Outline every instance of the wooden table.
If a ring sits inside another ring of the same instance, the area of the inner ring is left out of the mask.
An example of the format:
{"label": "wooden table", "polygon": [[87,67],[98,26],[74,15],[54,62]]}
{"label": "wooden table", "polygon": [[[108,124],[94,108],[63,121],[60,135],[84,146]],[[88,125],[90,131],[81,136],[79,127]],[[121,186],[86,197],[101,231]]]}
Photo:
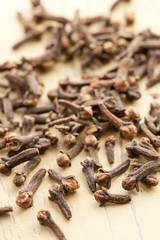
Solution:
{"label": "wooden table", "polygon": [[[85,177],[82,172],[80,162],[88,154],[84,151],[72,161],[72,167],[64,170],[59,168],[56,163],[56,157],[62,147],[62,141],[59,141],[57,147],[53,147],[43,156],[40,164],[30,175],[27,179],[27,183],[35,172],[41,167],[52,168],[61,172],[65,175],[71,174],[75,174],[80,183],[80,189],[74,194],[66,198],[72,210],[73,216],[70,221],[65,220],[56,204],[48,200],[48,189],[52,182],[47,175],[34,197],[34,203],[33,207],[25,210],[16,206],[15,201],[19,189],[13,185],[12,180],[14,173],[9,176],[0,176],[0,205],[13,205],[14,210],[13,214],[0,217],[0,240],[42,240],[57,239],[53,233],[47,228],[39,225],[37,218],[37,212],[41,209],[49,209],[54,219],[63,230],[68,240],[122,240],[160,240],[160,183],[156,188],[148,189],[140,184],[140,192],[133,191],[131,203],[124,205],[112,205],[100,208],[95,200],[86,183]],[[23,30],[16,18],[16,12],[19,10],[30,16],[31,7],[29,0],[0,0],[0,27],[1,31],[0,42],[0,62],[10,59],[18,59],[23,56],[34,56],[43,52],[45,39],[41,42],[28,44],[16,52],[11,51],[11,45],[23,36]],[[115,11],[114,15],[115,19],[122,19],[125,12],[132,11],[136,12],[136,19],[135,29],[137,31],[151,27],[155,31],[160,31],[160,4],[159,0],[133,0],[131,4],[123,4]],[[96,1],[90,0],[44,0],[43,3],[49,11],[59,15],[65,15],[68,17],[72,17],[76,9],[80,9],[81,15],[84,16],[107,13],[112,0],[100,0]],[[48,90],[57,86],[57,81],[62,78],[68,76],[72,79],[80,79],[80,64],[77,60],[69,64],[56,64],[54,70],[42,76],[42,79],[45,84],[45,89],[40,105],[49,104],[46,94]],[[148,113],[149,103],[152,100],[151,93],[160,91],[159,85],[146,91],[145,78],[141,85],[142,93],[142,98],[133,105],[140,110],[142,116]],[[117,139],[115,159],[114,167],[126,158],[124,147],[125,141],[123,140],[121,145],[119,144],[120,136],[116,135]],[[105,153],[104,145],[105,135],[100,142],[100,150],[99,155],[102,163],[105,169],[110,169]],[[115,193],[125,193],[121,186],[122,175],[113,181],[110,192]],[[106,71],[109,66],[104,66],[101,70]],[[59,132],[55,131],[56,135]],[[3,156],[3,151],[0,155]],[[158,172],[157,176],[160,176]]]}

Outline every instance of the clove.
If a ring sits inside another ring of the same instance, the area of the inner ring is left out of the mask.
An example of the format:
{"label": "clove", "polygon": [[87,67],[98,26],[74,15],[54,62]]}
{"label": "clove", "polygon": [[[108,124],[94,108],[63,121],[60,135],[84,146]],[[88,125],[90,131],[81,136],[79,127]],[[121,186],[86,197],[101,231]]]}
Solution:
{"label": "clove", "polygon": [[9,212],[12,212],[13,211],[13,207],[9,206],[5,206],[7,207],[0,207],[0,215],[3,215]]}
{"label": "clove", "polygon": [[67,220],[69,220],[72,216],[72,214],[69,206],[64,197],[63,192],[63,186],[58,184],[53,184],[49,189],[49,194],[50,194],[49,198],[51,201],[55,201],[59,207],[61,211]]}
{"label": "clove", "polygon": [[131,197],[128,195],[112,194],[108,193],[108,191],[103,187],[102,186],[102,190],[97,190],[94,194],[94,196],[97,202],[100,203],[100,207],[105,205],[107,203],[119,204],[123,204],[127,203],[131,201]]}
{"label": "clove", "polygon": [[88,157],[86,157],[82,163],[81,161],[81,165],[83,166],[82,170],[85,174],[87,182],[89,187],[93,193],[96,191],[96,182],[94,176],[94,162],[92,158]]}
{"label": "clove", "polygon": [[131,122],[125,122],[120,119],[113,114],[106,108],[104,104],[99,104],[100,111],[102,112],[102,113],[107,119],[108,120],[118,129],[119,129],[123,137],[127,139],[130,139],[134,138],[137,134],[137,130],[133,123]]}
{"label": "clove", "polygon": [[61,184],[62,184],[65,194],[71,193],[78,189],[80,186],[78,182],[75,177],[76,176],[71,175],[64,177],[59,173],[52,169],[49,169],[48,172],[49,176],[58,183]]}
{"label": "clove", "polygon": [[25,150],[9,158],[1,157],[0,164],[0,171],[1,173],[10,174],[11,170],[11,169],[24,162],[31,160],[35,157],[38,156],[39,152],[38,149],[34,148],[30,148],[30,149]]}
{"label": "clove", "polygon": [[129,167],[130,163],[130,160],[125,160],[127,161],[123,162],[116,167],[109,171],[107,171],[103,169],[99,169],[97,175],[96,173],[95,179],[98,185],[105,187],[108,189],[111,187],[111,181],[113,178],[118,176],[125,172],[126,172]]}
{"label": "clove", "polygon": [[153,161],[155,160],[148,162],[143,165],[138,169],[133,172],[134,173],[129,174],[123,179],[122,183],[122,187],[126,190],[133,190],[135,187],[138,192],[139,190],[139,188],[138,183],[147,176],[156,171],[160,168],[160,162],[158,161]]}
{"label": "clove", "polygon": [[145,123],[143,123],[139,126],[141,126],[141,129],[143,133],[147,136],[156,147],[160,147],[160,137],[155,135],[150,131]]}
{"label": "clove", "polygon": [[112,164],[114,163],[114,147],[116,139],[115,137],[111,135],[112,136],[108,136],[105,143],[106,150],[109,163]]}
{"label": "clove", "polygon": [[99,143],[94,135],[88,135],[87,137],[86,135],[85,142],[87,149],[88,150],[90,155],[94,162],[95,168],[101,168],[102,166],[102,165],[99,160],[98,154],[99,146],[98,148]]}
{"label": "clove", "polygon": [[129,157],[133,158],[138,156],[140,155],[145,156],[153,160],[157,160],[159,159],[159,155],[158,152],[157,152],[152,148],[154,147],[149,147],[148,149],[148,144],[146,145],[147,144],[140,145],[139,143],[139,146],[135,140],[134,140],[130,143],[126,144],[125,148],[126,148],[128,154],[128,158]]}
{"label": "clove", "polygon": [[39,164],[41,160],[39,156],[37,156],[35,157],[25,165],[24,166],[22,169],[23,170],[19,170],[15,171],[15,175],[13,179],[13,184],[14,182],[15,186],[20,187],[25,181],[30,172]]}
{"label": "clove", "polygon": [[83,149],[84,145],[82,142],[80,142],[78,143],[70,149],[68,151],[64,152],[61,149],[61,151],[57,158],[57,163],[59,167],[66,167],[71,166],[71,159],[78,155],[81,151]]}
{"label": "clove", "polygon": [[46,170],[42,168],[34,174],[29,183],[26,189],[19,191],[19,193],[16,200],[16,204],[20,207],[25,208],[31,207],[33,204],[33,196],[39,187],[42,182],[44,177],[45,177],[46,171]]}
{"label": "clove", "polygon": [[51,216],[49,211],[45,210],[40,210],[37,215],[37,218],[40,224],[44,226],[48,226],[55,234],[58,238],[60,240],[66,240],[66,236],[65,238],[64,234],[57,224],[56,224]]}

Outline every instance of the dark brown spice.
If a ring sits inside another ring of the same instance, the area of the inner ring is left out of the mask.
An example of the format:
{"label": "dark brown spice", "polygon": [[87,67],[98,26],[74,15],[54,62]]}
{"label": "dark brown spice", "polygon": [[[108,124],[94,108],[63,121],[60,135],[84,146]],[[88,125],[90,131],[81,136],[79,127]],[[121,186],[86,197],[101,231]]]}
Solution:
{"label": "dark brown spice", "polygon": [[10,88],[2,99],[3,111],[6,117],[9,122],[12,122],[14,117],[13,108],[12,102],[9,95],[10,93]]}
{"label": "dark brown spice", "polygon": [[90,155],[94,162],[95,168],[99,168],[103,166],[102,165],[100,162],[98,155],[99,145],[98,147],[99,143],[95,136],[93,135],[88,135],[87,137],[86,135],[85,142],[87,149],[88,150]]}
{"label": "dark brown spice", "polygon": [[138,144],[137,143],[134,139],[131,143],[126,144],[125,148],[126,148],[128,155],[128,157],[134,158],[140,155],[146,156],[147,157],[153,160],[157,160],[159,159],[159,155],[158,152],[156,152],[153,148],[152,146],[152,148],[148,148],[146,145],[142,145]]}
{"label": "dark brown spice", "polygon": [[41,160],[39,156],[37,156],[35,157],[25,165],[24,166],[22,169],[23,170],[19,170],[15,171],[15,175],[13,179],[13,183],[18,187],[20,187],[25,181],[30,172],[39,164]]}
{"label": "dark brown spice", "polygon": [[35,120],[32,116],[24,115],[22,122],[21,131],[23,136],[24,135],[28,135],[31,131],[35,123]]}
{"label": "dark brown spice", "polygon": [[40,130],[38,133],[38,131],[30,135],[26,136],[11,136],[13,135],[9,136],[5,136],[7,137],[5,139],[7,143],[6,146],[10,149],[14,151],[16,151],[20,150],[21,147],[31,142],[37,137],[42,137],[43,135],[43,134]]}
{"label": "dark brown spice", "polygon": [[81,165],[84,167],[82,169],[85,174],[87,182],[89,187],[93,193],[96,191],[96,182],[94,176],[94,162],[92,158],[88,157],[86,157],[82,163],[81,161]]}
{"label": "dark brown spice", "polygon": [[155,135],[148,129],[146,124],[144,123],[141,124],[141,129],[143,133],[147,136],[156,147],[160,147],[160,137]]}
{"label": "dark brown spice", "polygon": [[129,159],[128,161],[127,159],[126,161],[120,164],[116,167],[109,171],[107,171],[103,169],[99,169],[97,175],[96,173],[95,179],[98,185],[103,186],[107,188],[108,190],[111,186],[111,180],[115,177],[116,177],[125,172],[126,172],[129,167],[130,163]]}
{"label": "dark brown spice", "polygon": [[55,201],[59,207],[61,211],[67,220],[69,220],[72,216],[72,214],[69,206],[64,197],[63,192],[63,186],[58,184],[53,184],[49,189],[49,194],[50,194],[49,198],[51,201]]}
{"label": "dark brown spice", "polygon": [[3,215],[9,212],[12,212],[13,211],[13,207],[9,206],[4,206],[6,207],[0,207],[0,215]]}
{"label": "dark brown spice", "polygon": [[[148,175],[142,179],[141,182],[147,186],[149,188],[153,186],[157,186],[159,182],[159,180],[153,175]],[[139,168],[144,164],[142,163],[137,159],[135,159],[133,160],[132,161],[130,165],[135,168],[133,169],[135,170]]]}
{"label": "dark brown spice", "polygon": [[63,176],[59,173],[52,169],[49,169],[48,172],[49,176],[58,183],[63,185],[63,187],[65,194],[71,193],[78,189],[80,186],[78,182],[75,177],[76,176],[70,175],[65,177]]}
{"label": "dark brown spice", "polygon": [[100,207],[105,205],[106,203],[119,204],[123,204],[127,203],[131,201],[131,197],[128,195],[113,194],[107,193],[109,192],[105,189],[107,188],[102,187],[102,190],[97,190],[94,194],[94,196],[97,202],[100,203]]}
{"label": "dark brown spice", "polygon": [[43,180],[44,176],[45,178],[46,170],[42,168],[43,169],[41,169],[35,173],[31,180],[30,181],[27,187],[26,188],[26,189],[20,191],[18,195],[16,200],[16,204],[20,207],[25,208],[31,207],[33,204],[33,196],[37,190]]}
{"label": "dark brown spice", "polygon": [[74,147],[73,147],[67,151],[65,152],[64,153],[61,149],[61,153],[58,155],[57,159],[57,163],[59,167],[66,167],[71,166],[71,159],[73,158],[80,153],[81,150],[83,149],[84,145],[82,142],[77,143]]}
{"label": "dark brown spice", "polygon": [[131,139],[135,137],[137,134],[137,130],[136,128],[132,122],[125,122],[120,119],[114,115],[106,108],[104,104],[99,104],[99,107],[104,116],[118,129],[119,129],[123,137],[127,139]]}
{"label": "dark brown spice", "polygon": [[158,161],[151,161],[149,162],[148,162],[143,165],[138,169],[136,170],[132,173],[125,177],[122,182],[122,187],[126,190],[133,190],[135,187],[138,192],[139,190],[138,183],[148,175],[149,175],[154,172],[158,170],[160,167],[160,162]]}
{"label": "dark brown spice", "polygon": [[40,210],[37,215],[37,218],[40,224],[44,226],[48,226],[55,234],[59,239],[60,240],[66,240],[66,236],[65,238],[64,234],[57,224],[56,224],[51,216],[49,211],[45,210]]}
{"label": "dark brown spice", "polygon": [[25,150],[9,158],[7,158],[1,157],[0,166],[0,171],[1,173],[5,173],[6,175],[10,174],[11,170],[11,169],[24,162],[31,160],[35,157],[38,156],[39,152],[38,149],[34,148],[30,148],[30,149]]}
{"label": "dark brown spice", "polygon": [[105,144],[107,155],[108,160],[110,164],[113,164],[114,162],[114,147],[116,139],[114,136],[108,136],[106,140]]}

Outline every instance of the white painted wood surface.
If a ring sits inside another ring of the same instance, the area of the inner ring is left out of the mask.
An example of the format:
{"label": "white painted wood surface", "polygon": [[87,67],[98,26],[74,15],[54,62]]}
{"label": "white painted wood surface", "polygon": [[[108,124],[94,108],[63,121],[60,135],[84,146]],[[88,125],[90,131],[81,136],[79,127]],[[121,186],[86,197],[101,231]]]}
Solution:
{"label": "white painted wood surface", "polygon": [[[41,209],[48,209],[56,222],[63,230],[68,240],[129,240],[160,240],[160,234],[159,226],[160,218],[160,185],[149,190],[140,185],[140,192],[132,191],[132,203],[119,206],[117,205],[100,208],[94,198],[87,186],[85,178],[82,172],[80,162],[88,154],[84,151],[72,161],[72,167],[64,170],[60,169],[56,163],[56,157],[62,145],[60,140],[57,147],[53,147],[42,157],[42,161],[38,167],[31,173],[27,179],[27,183],[34,173],[41,167],[52,168],[61,172],[65,175],[70,174],[75,174],[80,183],[80,189],[74,194],[66,198],[72,210],[73,216],[70,221],[65,220],[56,204],[48,200],[48,189],[52,182],[47,175],[34,197],[34,203],[33,207],[25,210],[16,206],[15,201],[19,189],[13,185],[12,180],[14,174],[8,177],[4,176],[0,176],[0,205],[13,205],[14,209],[13,214],[0,217],[0,240],[42,240],[57,239],[53,233],[48,228],[40,226],[36,218],[37,212]],[[21,11],[30,16],[31,7],[29,0],[0,0],[0,62],[10,59],[18,59],[23,56],[33,56],[42,52],[44,48],[42,42],[29,44],[15,52],[11,51],[11,45],[23,36],[23,30],[16,18],[16,12]],[[132,11],[136,11],[136,20],[135,29],[139,30],[150,27],[155,31],[160,32],[160,0],[132,0],[132,3],[127,5],[123,4],[114,14],[115,18],[121,18],[125,12]],[[107,13],[112,0],[100,0],[96,1],[90,0],[44,0],[43,3],[49,11],[59,15],[64,15],[72,17],[76,9],[80,9],[81,15],[84,16]],[[57,86],[57,81],[67,75],[73,79],[80,79],[80,73],[79,63],[75,61],[71,64],[60,64],[56,65],[53,71],[41,77],[45,85],[45,91],[41,101],[41,105],[50,103],[46,96],[48,90]],[[152,99],[150,95],[151,92],[159,92],[160,88],[158,84],[155,89],[146,90],[144,80],[141,87],[143,91],[142,98],[133,105],[141,111],[142,116],[147,113],[149,107],[149,103]],[[121,147],[119,144],[119,136],[117,135],[116,153],[114,167],[126,158],[124,147],[124,139]],[[125,193],[121,186],[122,175],[113,181],[110,192],[115,193]],[[104,144],[105,136],[101,141],[100,158],[105,169],[111,169],[107,161],[104,148]],[[0,152],[1,157],[4,152]],[[156,176],[160,177],[159,172]],[[107,69],[106,65],[103,70]]]}

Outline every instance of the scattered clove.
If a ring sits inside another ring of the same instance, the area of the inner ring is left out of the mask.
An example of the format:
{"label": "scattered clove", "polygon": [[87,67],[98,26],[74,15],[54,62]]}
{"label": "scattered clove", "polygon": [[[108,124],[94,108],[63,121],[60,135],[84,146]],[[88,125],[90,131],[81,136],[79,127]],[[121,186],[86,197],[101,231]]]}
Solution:
{"label": "scattered clove", "polygon": [[90,155],[94,162],[95,168],[99,168],[103,166],[102,165],[99,160],[98,153],[99,148],[98,145],[99,143],[94,135],[88,135],[87,137],[86,135],[85,142],[85,143]]}
{"label": "scattered clove", "polygon": [[48,226],[55,234],[59,239],[60,240],[66,240],[66,236],[65,238],[64,234],[57,224],[55,223],[51,216],[49,211],[45,210],[40,210],[37,215],[37,218],[40,224],[44,226]]}
{"label": "scattered clove", "polygon": [[120,119],[114,115],[106,108],[104,104],[99,104],[99,107],[101,111],[108,120],[118,129],[119,129],[123,137],[127,139],[131,139],[135,137],[137,134],[137,130],[133,123],[131,122],[125,122]]}
{"label": "scattered clove", "polygon": [[73,147],[67,151],[65,152],[64,153],[61,149],[61,153],[58,155],[57,159],[57,163],[59,167],[66,167],[71,166],[71,159],[78,155],[83,148],[84,146],[85,145],[81,142],[78,143]]}
{"label": "scattered clove", "polygon": [[114,147],[116,139],[114,136],[111,136],[107,137],[105,144],[107,155],[109,163],[112,164],[114,163]]}
{"label": "scattered clove", "polygon": [[20,187],[25,181],[30,172],[39,164],[41,160],[39,156],[37,156],[35,157],[25,165],[24,166],[22,169],[23,170],[19,170],[15,171],[15,175],[13,179],[13,184],[14,182],[15,186]]}
{"label": "scattered clove", "polygon": [[[148,175],[142,179],[141,182],[147,186],[149,188],[153,186],[157,186],[159,182],[159,180],[153,175]],[[144,164],[142,163],[137,159],[135,159],[133,160],[132,161],[130,165],[135,168],[133,169],[135,170],[139,168]]]}
{"label": "scattered clove", "polygon": [[49,189],[49,194],[50,194],[49,198],[51,201],[55,201],[59,207],[61,211],[67,220],[69,220],[72,216],[72,214],[70,208],[65,199],[63,193],[63,186],[58,184],[53,184]]}
{"label": "scattered clove", "polygon": [[46,170],[42,168],[43,169],[41,169],[35,173],[31,180],[30,181],[27,187],[26,188],[26,189],[20,191],[18,195],[16,200],[16,204],[20,207],[25,208],[31,207],[33,204],[33,196],[39,187],[45,176],[46,172]]}
{"label": "scattered clove", "polygon": [[12,212],[13,211],[13,207],[9,206],[4,206],[6,207],[0,207],[0,215],[3,215],[9,212]]}
{"label": "scattered clove", "polygon": [[93,193],[96,191],[96,182],[94,176],[94,160],[92,158],[88,157],[86,157],[83,162],[81,162],[82,167],[83,165],[83,169],[82,169],[85,174],[87,181],[89,187]]}
{"label": "scattered clove", "polygon": [[123,162],[116,167],[109,171],[107,171],[103,169],[99,169],[98,172],[95,177],[96,183],[101,186],[106,187],[108,190],[111,186],[111,181],[114,177],[118,176],[123,173],[126,172],[129,167],[130,163],[130,160],[127,160]]}
{"label": "scattered clove", "polygon": [[105,205],[107,203],[119,204],[123,204],[127,203],[131,201],[131,197],[128,195],[112,194],[108,193],[108,191],[103,187],[102,186],[102,190],[97,190],[94,194],[94,196],[97,202],[100,203],[100,207]]}
{"label": "scattered clove", "polygon": [[30,148],[30,149],[25,150],[9,158],[1,157],[0,164],[0,172],[6,174],[6,175],[10,174],[12,168],[13,168],[24,162],[32,160],[34,157],[38,156],[39,152],[38,149],[34,148]]}
{"label": "scattered clove", "polygon": [[49,169],[48,172],[49,176],[58,183],[61,184],[62,184],[65,194],[71,193],[78,189],[80,186],[78,182],[75,177],[76,176],[71,175],[64,177],[59,173],[52,169]]}
{"label": "scattered clove", "polygon": [[160,162],[158,161],[153,160],[153,161],[148,162],[141,166],[141,167],[125,177],[122,182],[122,187],[126,190],[133,190],[135,187],[138,192],[139,190],[139,188],[138,183],[147,176],[156,171],[160,168]]}

